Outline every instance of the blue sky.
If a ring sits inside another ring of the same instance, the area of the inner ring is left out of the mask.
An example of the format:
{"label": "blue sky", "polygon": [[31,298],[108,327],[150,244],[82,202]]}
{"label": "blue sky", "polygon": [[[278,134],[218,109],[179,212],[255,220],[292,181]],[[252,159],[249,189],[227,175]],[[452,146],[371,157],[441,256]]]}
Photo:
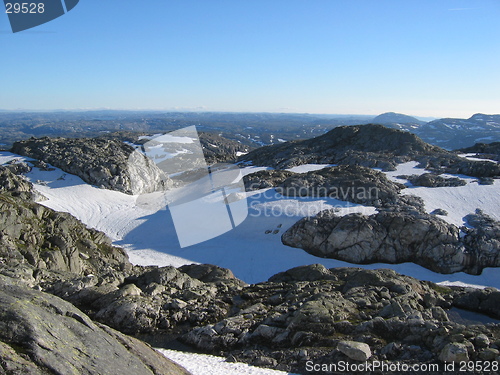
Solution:
{"label": "blue sky", "polygon": [[0,13],[0,109],[144,109],[357,114],[376,114],[391,111],[420,116],[451,117],[468,117],[477,112],[500,114],[500,0],[386,0],[80,0],[79,5],[62,17],[39,27],[15,34],[11,33],[6,14]]}

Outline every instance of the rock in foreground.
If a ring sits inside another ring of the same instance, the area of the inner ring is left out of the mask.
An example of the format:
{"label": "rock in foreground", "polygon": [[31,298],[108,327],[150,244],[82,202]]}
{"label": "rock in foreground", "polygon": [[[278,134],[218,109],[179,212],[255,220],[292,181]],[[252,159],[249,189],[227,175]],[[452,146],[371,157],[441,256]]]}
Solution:
{"label": "rock in foreground", "polygon": [[[271,277],[269,281],[245,287],[239,294],[233,297],[234,310],[222,320],[193,329],[183,336],[184,340],[200,349],[215,354],[226,355],[229,361],[243,361],[255,365],[299,373],[306,373],[308,360],[316,364],[338,363],[344,361],[354,363],[380,361],[404,364],[440,363],[454,357],[454,348],[466,347],[467,359],[480,362],[485,358],[497,360],[500,338],[500,325],[493,323],[486,325],[462,325],[451,320],[446,312],[455,304],[455,299],[465,304],[467,300],[482,298],[482,305],[492,308],[498,300],[498,292],[487,291],[480,295],[470,290],[460,290],[457,298],[452,289],[404,276],[388,269],[366,270],[351,268],[337,268],[327,269],[321,264],[294,268]],[[331,372],[315,372],[325,374]]]}
{"label": "rock in foreground", "polygon": [[128,337],[105,326],[93,323],[87,316],[70,304],[52,295],[30,289],[16,284],[14,280],[0,275],[0,370],[6,374],[74,374],[89,375],[100,374],[143,375],[189,375],[187,371],[170,361],[150,347],[136,339]]}

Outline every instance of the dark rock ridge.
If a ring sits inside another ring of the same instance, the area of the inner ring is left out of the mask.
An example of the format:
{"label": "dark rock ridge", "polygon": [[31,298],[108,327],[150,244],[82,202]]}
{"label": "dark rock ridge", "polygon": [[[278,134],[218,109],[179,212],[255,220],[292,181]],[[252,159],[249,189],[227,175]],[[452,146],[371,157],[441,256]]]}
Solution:
{"label": "dark rock ridge", "polygon": [[456,150],[457,152],[470,153],[474,153],[491,154],[500,155],[500,142],[494,142],[490,143],[477,143],[473,146]]}
{"label": "dark rock ridge", "polygon": [[457,177],[452,177],[446,178],[433,173],[425,173],[420,175],[409,175],[411,176],[403,175],[397,177],[399,178],[403,178],[408,180],[411,184],[415,186],[430,187],[450,187],[465,186],[468,182]]}
{"label": "dark rock ridge", "polygon": [[17,154],[34,158],[59,168],[68,173],[75,174],[88,183],[103,188],[120,191],[129,194],[135,194],[148,193],[168,188],[170,184],[169,180],[156,165],[154,162],[140,153],[135,151],[133,147],[117,140],[98,138],[83,138],[79,139],[43,137],[39,139],[31,139],[14,143],[11,151]]}
{"label": "dark rock ridge", "polygon": [[456,150],[456,152],[467,153],[476,153],[476,157],[480,158],[493,160],[500,161],[500,142],[493,142],[488,144],[486,143],[477,143],[473,146]]}
{"label": "dark rock ridge", "polygon": [[[474,228],[459,228],[431,214],[404,211],[384,210],[369,216],[355,213],[344,216],[336,216],[333,210],[326,210],[311,218],[304,218],[295,224],[283,234],[282,241],[285,245],[301,248],[316,256],[338,259],[356,264],[413,262],[433,271],[443,273],[452,273],[461,271],[472,274],[480,274],[484,267],[500,267],[500,223],[492,219],[479,210],[467,217],[469,225]],[[460,230],[465,231],[465,235],[461,237]]]}
{"label": "dark rock ridge", "polygon": [[260,171],[244,177],[245,185],[247,190],[256,190],[268,187],[276,187],[276,191],[286,196],[328,197],[350,202],[378,206],[384,204],[395,203],[398,199],[398,193],[406,186],[395,183],[387,179],[384,173],[365,167],[354,165],[342,165],[324,168],[320,170],[303,173],[295,173],[287,171],[277,170]]}
{"label": "dark rock ridge", "polygon": [[386,170],[395,170],[397,164],[413,160],[418,161],[421,167],[440,173],[462,174],[477,177],[500,177],[500,164],[483,161],[473,161],[462,158],[453,153],[427,143],[411,133],[378,125],[368,125],[344,126],[338,127],[321,136],[307,140],[291,142],[259,148],[243,156],[238,160],[260,166],[266,166],[281,169],[285,169],[308,163],[323,164],[351,164]]}
{"label": "dark rock ridge", "polygon": [[94,323],[86,315],[69,303],[55,296],[31,289],[21,285],[14,279],[0,275],[0,371],[5,374],[84,374],[163,375],[189,375],[187,371],[169,360],[141,341],[124,335],[103,325]]}

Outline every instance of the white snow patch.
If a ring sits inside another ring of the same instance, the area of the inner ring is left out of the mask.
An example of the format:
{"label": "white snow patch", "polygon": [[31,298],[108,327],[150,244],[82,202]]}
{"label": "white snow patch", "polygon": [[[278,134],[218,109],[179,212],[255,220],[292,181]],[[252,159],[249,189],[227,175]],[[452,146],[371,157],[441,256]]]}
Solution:
{"label": "white snow patch", "polygon": [[183,136],[175,136],[167,133],[156,137],[152,138],[152,141],[162,143],[175,143],[186,144],[190,144],[194,143],[194,141],[191,137]]}
{"label": "white snow patch", "polygon": [[470,153],[468,154],[460,154],[457,156],[463,157],[469,160],[476,161],[486,161],[490,162],[497,163],[497,161],[490,159],[486,159],[474,157],[478,155],[475,153]]}
{"label": "white snow patch", "polygon": [[26,159],[20,156],[9,152],[3,151],[1,151],[0,154],[0,165],[2,165],[14,160],[24,161]]}
{"label": "white snow patch", "polygon": [[240,168],[240,172],[242,176],[244,176],[250,174],[255,173],[259,171],[266,170],[271,170],[274,168],[266,167],[249,166],[245,166],[247,167]]}
{"label": "white snow patch", "polygon": [[[494,139],[494,137],[492,136],[487,136],[489,137],[484,137],[475,139],[476,144],[477,142],[486,141],[493,141]],[[481,127],[480,129],[482,129]]]}
{"label": "white snow patch", "polygon": [[[420,196],[424,201],[426,211],[430,213],[434,210],[440,208],[448,212],[448,216],[439,216],[444,220],[455,225],[460,226],[464,225],[464,217],[469,214],[474,213],[478,207],[496,220],[500,220],[500,180],[495,180],[493,185],[479,185],[476,178],[462,175],[455,175],[443,174],[443,177],[458,177],[467,181],[466,186],[450,187],[439,187],[431,188],[411,186],[401,192],[403,194]],[[387,176],[393,180],[403,182],[395,176],[428,173],[424,169],[416,168],[417,162],[410,162],[399,165],[396,171],[386,172]]]}
{"label": "white snow patch", "polygon": [[155,349],[159,352],[171,360],[182,366],[194,375],[211,375],[215,374],[220,375],[285,375],[287,374],[294,375],[294,374],[282,371],[275,370],[256,367],[243,363],[235,363],[225,362],[225,358],[209,355],[183,352],[165,349]]}
{"label": "white snow patch", "polygon": [[299,173],[306,173],[312,171],[320,170],[325,168],[328,167],[334,166],[336,164],[304,164],[302,165],[297,166],[287,169],[287,170],[292,172]]}

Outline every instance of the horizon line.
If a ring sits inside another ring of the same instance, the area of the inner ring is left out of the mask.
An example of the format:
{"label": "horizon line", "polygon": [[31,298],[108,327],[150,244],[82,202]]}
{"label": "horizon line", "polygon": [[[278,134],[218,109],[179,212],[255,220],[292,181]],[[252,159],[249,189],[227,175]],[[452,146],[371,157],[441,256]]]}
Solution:
{"label": "horizon line", "polygon": [[[376,114],[344,113],[332,113],[300,112],[261,111],[237,111],[219,110],[197,109],[127,109],[105,108],[87,108],[83,109],[79,108],[75,109],[29,109],[25,108],[11,109],[0,109],[0,113],[47,113],[70,112],[76,113],[93,112],[138,112],[151,113],[155,112],[164,113],[206,113],[241,114],[276,114],[289,115],[332,116],[349,116],[372,117],[376,117],[383,114],[391,113],[400,114],[416,118],[416,119],[423,118],[439,119],[448,118],[465,118],[467,117],[453,117],[447,116],[443,117],[435,116],[409,115],[399,112],[389,111]],[[490,115],[500,115],[500,114],[488,114],[480,112],[475,112],[467,118],[469,118],[477,114]]]}

